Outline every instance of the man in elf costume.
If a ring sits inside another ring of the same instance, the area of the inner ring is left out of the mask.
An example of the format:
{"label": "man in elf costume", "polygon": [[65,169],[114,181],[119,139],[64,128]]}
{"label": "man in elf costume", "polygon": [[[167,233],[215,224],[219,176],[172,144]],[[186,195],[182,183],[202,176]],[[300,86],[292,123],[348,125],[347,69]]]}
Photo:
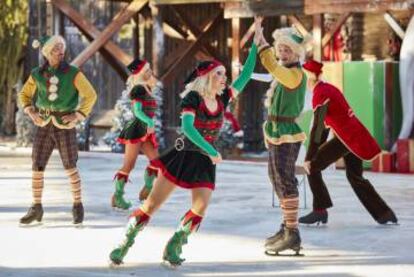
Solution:
{"label": "man in elf costume", "polygon": [[299,152],[301,144],[306,138],[305,133],[301,130],[296,121],[304,106],[306,87],[306,77],[299,62],[305,57],[305,40],[294,28],[284,28],[278,29],[273,33],[274,47],[270,46],[264,38],[261,25],[261,18],[256,18],[256,32],[261,33],[261,41],[259,45],[259,55],[263,65],[273,77],[273,81],[267,93],[267,98],[265,105],[268,109],[268,117],[263,127],[265,143],[269,152],[269,177],[279,199],[283,214],[283,222],[279,231],[274,235],[266,239],[265,246],[267,254],[275,254],[288,249],[292,249],[298,254],[301,247],[301,240],[298,228],[298,209],[299,205],[298,188],[298,182],[295,176],[295,165]]}
{"label": "man in elf costume", "polygon": [[43,214],[42,197],[44,178],[44,172],[55,145],[58,150],[66,173],[70,181],[73,198],[73,224],[79,224],[83,222],[84,212],[81,197],[81,181],[77,168],[78,150],[75,127],[77,122],[83,120],[90,114],[97,97],[94,89],[83,73],[77,68],[64,61],[64,55],[66,47],[65,40],[60,36],[44,36],[39,41],[35,40],[33,44],[34,48],[41,47],[41,51],[46,60],[42,66],[34,68],[18,96],[25,113],[29,116],[37,127],[35,133],[32,152],[32,187],[33,203],[25,216],[20,219],[21,225],[26,225],[35,221],[41,222]]}
{"label": "man in elf costume", "polygon": [[[328,191],[322,177],[321,171],[340,158],[344,158],[347,178],[358,198],[374,219],[380,224],[385,224],[389,222],[397,223],[397,219],[394,213],[376,191],[370,182],[363,177],[363,160],[373,160],[381,151],[379,145],[355,115],[342,93],[335,87],[327,82],[321,81],[320,77],[322,72],[323,64],[310,59],[303,66],[308,79],[307,84],[309,90],[313,92],[312,99],[312,104],[314,112],[314,122],[311,131],[309,145],[304,166],[308,173],[308,179],[313,195],[313,211],[307,215],[300,218],[298,222],[306,224],[326,223],[328,219],[327,208],[332,207],[332,202]],[[328,126],[333,132],[334,138],[326,142],[329,132]]]}

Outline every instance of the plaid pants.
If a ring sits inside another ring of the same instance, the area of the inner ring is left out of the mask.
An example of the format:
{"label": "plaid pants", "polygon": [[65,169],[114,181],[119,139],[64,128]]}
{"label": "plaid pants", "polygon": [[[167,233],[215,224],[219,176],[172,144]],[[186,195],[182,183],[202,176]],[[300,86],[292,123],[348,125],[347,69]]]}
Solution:
{"label": "plaid pants", "polygon": [[286,143],[279,145],[275,145],[269,144],[269,150],[268,171],[270,180],[279,199],[291,198],[298,197],[298,182],[295,176],[295,164],[298,157],[299,152],[301,144],[300,141],[296,143]]}
{"label": "plaid pants", "polygon": [[68,129],[60,129],[56,127],[50,122],[47,126],[41,127],[36,127],[32,153],[32,169],[35,171],[44,171],[55,146],[56,146],[59,152],[63,165],[65,169],[71,169],[76,167],[78,156],[78,147],[76,137],[76,128]]}

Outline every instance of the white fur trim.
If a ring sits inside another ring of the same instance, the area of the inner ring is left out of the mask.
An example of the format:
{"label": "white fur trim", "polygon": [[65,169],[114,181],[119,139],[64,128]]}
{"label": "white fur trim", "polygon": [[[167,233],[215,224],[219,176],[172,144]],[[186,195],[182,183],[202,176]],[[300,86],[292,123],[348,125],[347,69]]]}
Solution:
{"label": "white fur trim", "polygon": [[35,39],[36,40],[33,40],[32,44],[32,48],[36,49],[40,47],[40,43],[39,40]]}

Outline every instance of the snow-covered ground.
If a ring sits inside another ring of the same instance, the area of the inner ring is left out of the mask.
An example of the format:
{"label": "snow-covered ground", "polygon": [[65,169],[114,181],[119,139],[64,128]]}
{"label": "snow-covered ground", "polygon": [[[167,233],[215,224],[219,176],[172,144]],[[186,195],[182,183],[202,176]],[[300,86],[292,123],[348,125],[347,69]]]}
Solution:
{"label": "snow-covered ground", "polygon": [[[207,214],[198,233],[192,236],[188,245],[184,247],[184,256],[187,260],[178,270],[172,271],[160,266],[162,252],[165,244],[174,231],[180,218],[189,207],[189,192],[179,188],[153,219],[149,226],[137,237],[136,243],[126,257],[124,266],[118,269],[109,269],[108,264],[108,253],[123,237],[127,214],[112,211],[109,204],[112,191],[112,177],[122,161],[122,155],[103,153],[81,153],[79,163],[83,184],[83,199],[86,212],[84,228],[74,228],[71,224],[71,193],[58,156],[54,153],[47,169],[43,202],[45,212],[42,226],[27,228],[18,227],[18,220],[26,211],[31,201],[31,164],[30,151],[12,151],[8,149],[0,149],[0,276],[170,276],[331,276],[335,277],[366,276],[414,276],[414,175],[406,175],[365,173],[379,192],[394,210],[399,218],[400,226],[380,226],[374,222],[359,202],[347,182],[343,171],[327,172],[326,178],[335,206],[331,209],[328,225],[321,227],[300,227],[305,257],[269,257],[264,255],[262,246],[264,238],[275,232],[279,225],[281,216],[280,209],[271,207],[272,192],[267,176],[266,163],[224,162],[218,166],[217,187]],[[142,173],[147,160],[140,158],[131,176],[133,182],[127,186],[126,196],[135,199],[142,184]],[[301,215],[310,211],[311,199],[309,189],[307,195],[307,209],[301,209]],[[303,208],[304,202],[303,195],[300,202]],[[303,186],[299,191],[303,194]]]}

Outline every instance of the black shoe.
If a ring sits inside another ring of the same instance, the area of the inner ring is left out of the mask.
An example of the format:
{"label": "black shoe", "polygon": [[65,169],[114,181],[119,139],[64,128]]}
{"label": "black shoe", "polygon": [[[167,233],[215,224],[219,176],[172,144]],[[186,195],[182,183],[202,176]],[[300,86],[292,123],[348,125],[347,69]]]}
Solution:
{"label": "black shoe", "polygon": [[380,224],[387,224],[388,222],[396,224],[398,224],[398,220],[393,211],[391,210],[389,210],[376,220]]}
{"label": "black shoe", "polygon": [[285,224],[283,222],[280,226],[280,229],[273,235],[267,238],[266,237],[265,243],[265,247],[271,244],[275,243],[275,242],[283,237],[284,233]]}
{"label": "black shoe", "polygon": [[298,221],[302,224],[313,224],[317,223],[318,226],[320,222],[321,223],[326,224],[328,220],[328,214],[326,210],[322,212],[320,212],[312,211],[312,212],[305,216],[300,217]]}
{"label": "black shoe", "polygon": [[296,252],[296,255],[299,255],[299,252],[301,248],[301,240],[300,236],[299,231],[297,228],[293,229],[288,228],[284,228],[283,236],[278,240],[273,243],[266,246],[266,253],[272,255],[279,255],[279,251],[280,252],[290,249]]}
{"label": "black shoe", "polygon": [[79,224],[83,222],[84,216],[84,209],[82,203],[75,203],[73,206],[72,210],[73,218],[73,224]]}
{"label": "black shoe", "polygon": [[43,212],[42,204],[33,204],[29,209],[26,215],[20,219],[20,224],[30,224],[34,221],[37,220],[35,221],[42,222]]}

